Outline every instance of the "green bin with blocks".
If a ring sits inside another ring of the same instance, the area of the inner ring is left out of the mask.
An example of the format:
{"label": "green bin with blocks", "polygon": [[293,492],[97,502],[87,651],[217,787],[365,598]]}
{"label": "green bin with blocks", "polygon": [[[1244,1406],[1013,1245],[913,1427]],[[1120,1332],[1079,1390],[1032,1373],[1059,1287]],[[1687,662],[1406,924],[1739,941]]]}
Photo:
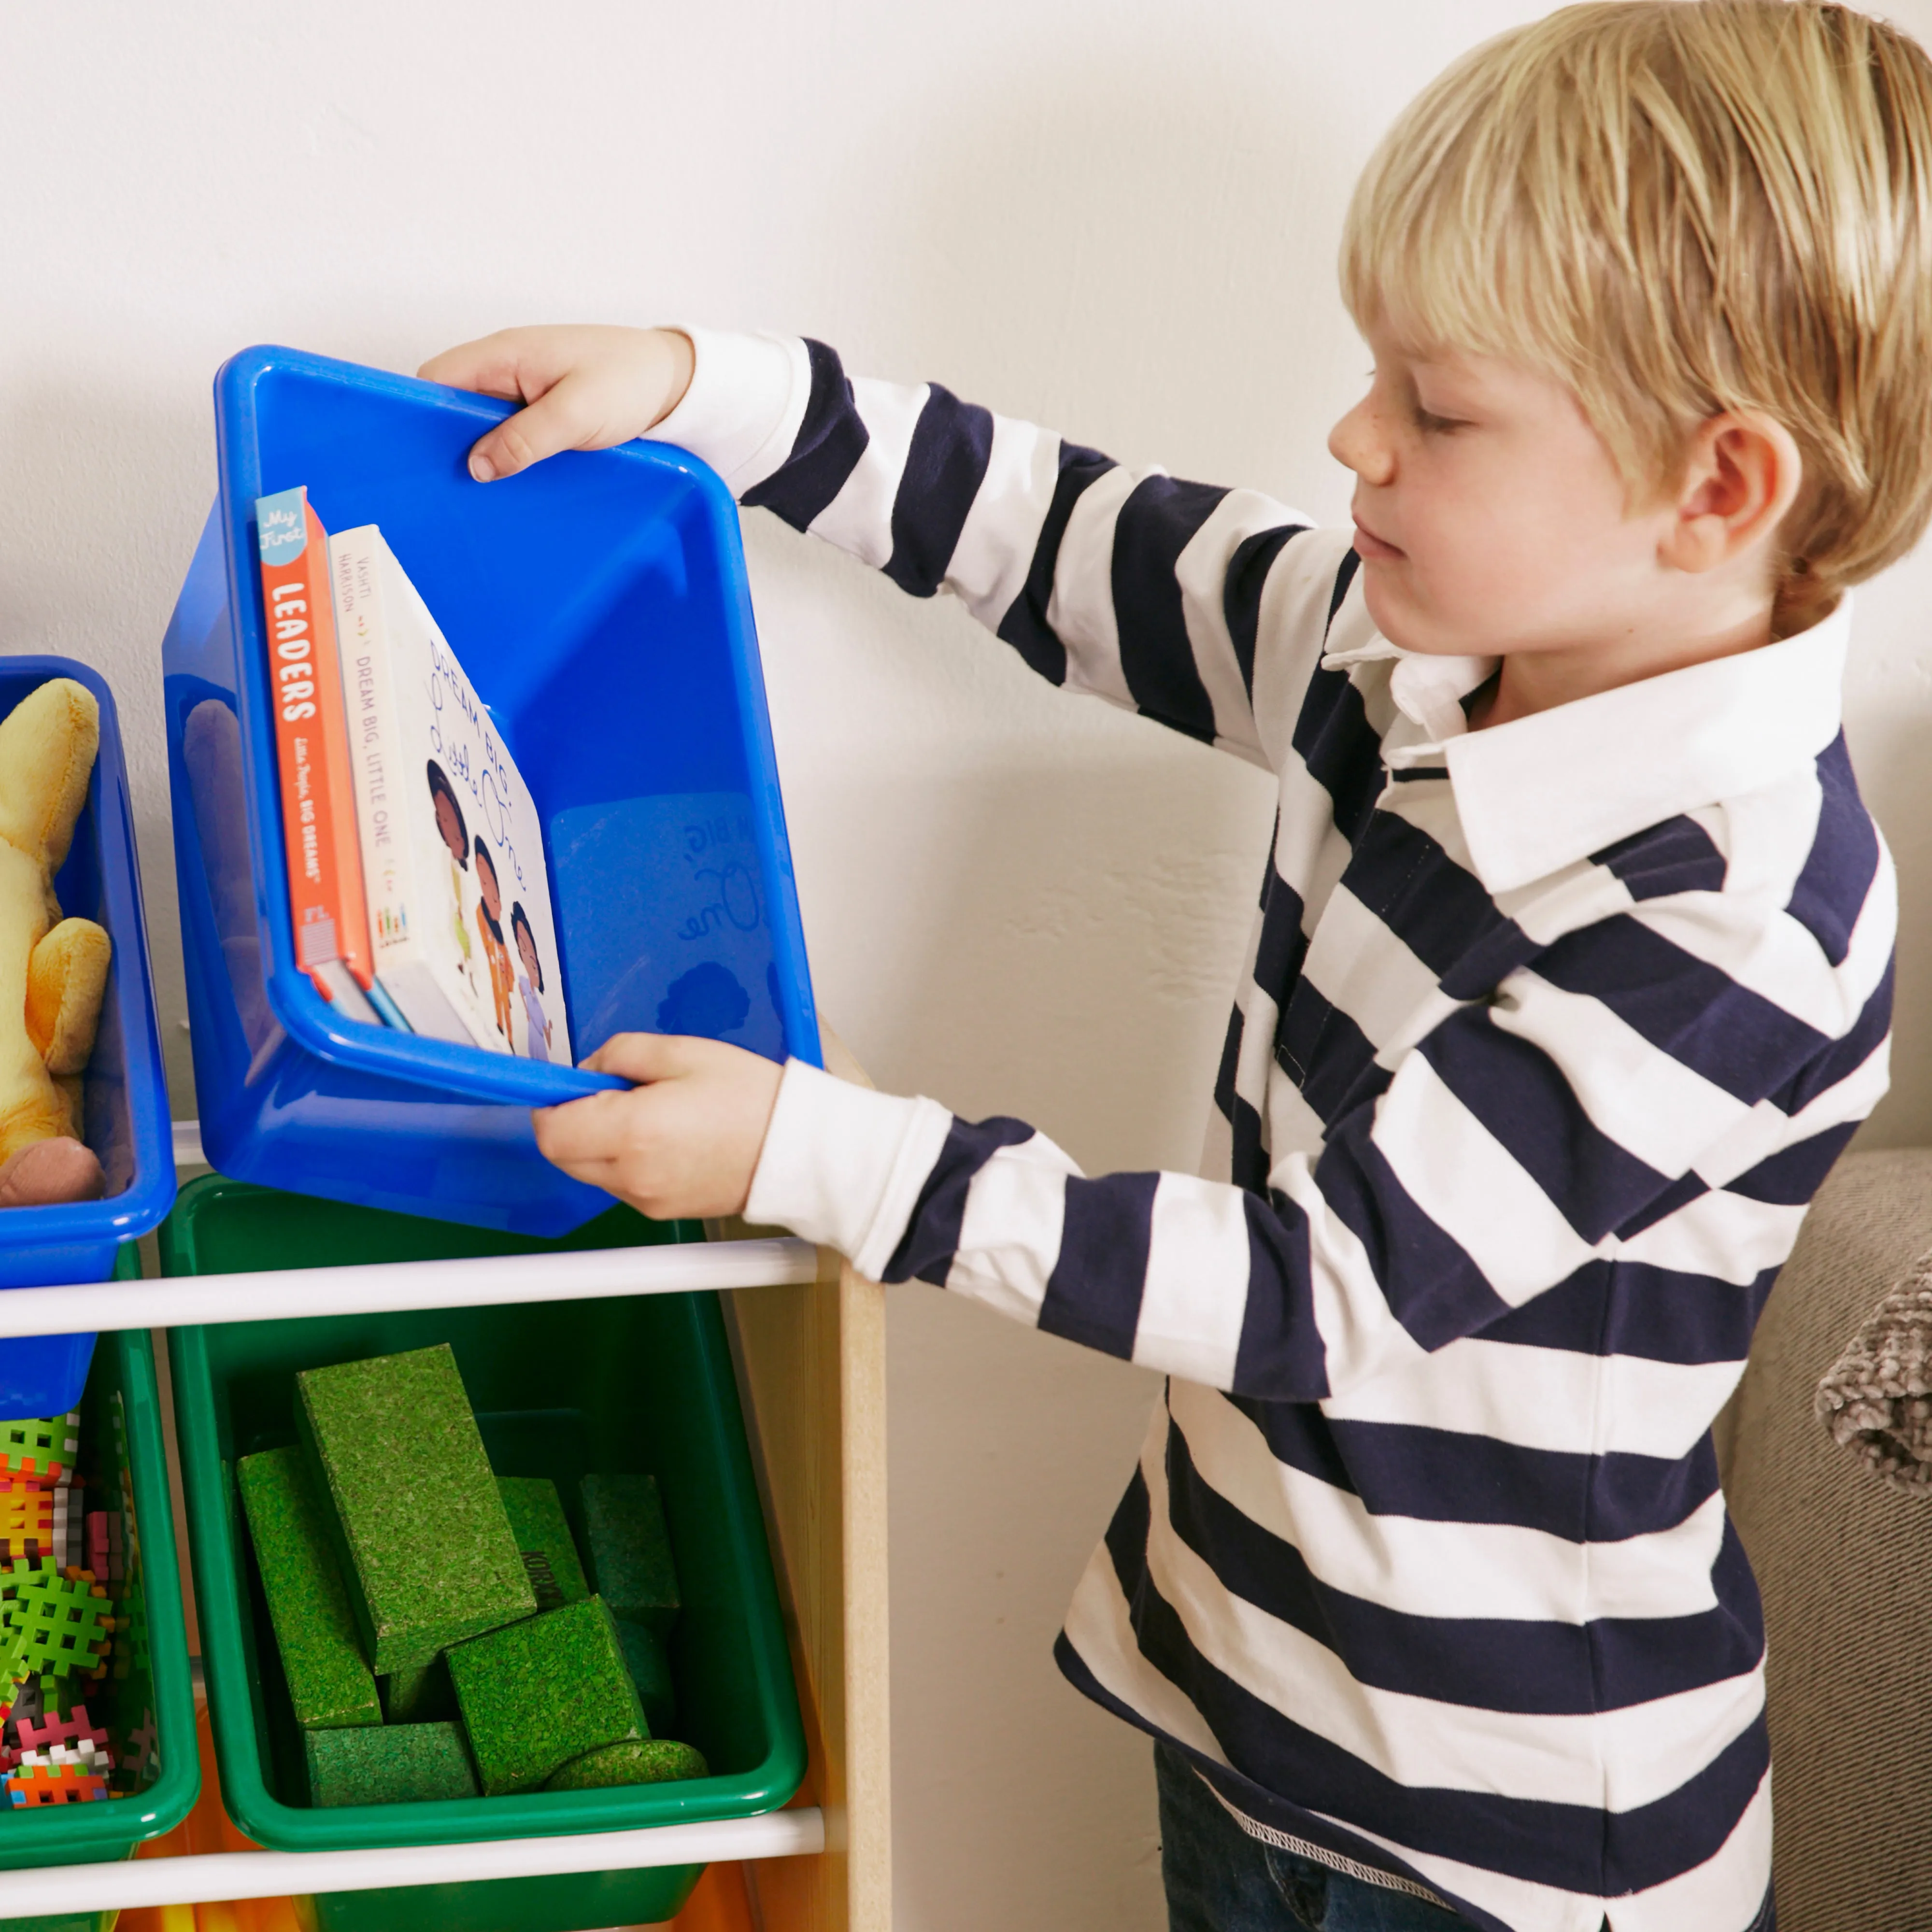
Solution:
{"label": "green bin with blocks", "polygon": [[[127,1564],[130,1544],[138,1555],[137,1592],[118,1597],[115,1609],[130,1621],[117,1634],[106,1678],[80,1700],[107,1732],[116,1755],[139,1758],[134,1789],[94,1802],[16,1809],[0,1798],[0,1872],[129,1858],[140,1843],[172,1831],[190,1811],[200,1792],[194,1693],[180,1593],[160,1407],[150,1338],[144,1330],[104,1335],[95,1352],[81,1404],[80,1510],[122,1512],[121,1562]],[[5,1932],[110,1932],[116,1913],[81,1910],[0,1920]],[[138,1257],[132,1244],[124,1250],[116,1279],[138,1276]],[[8,1893],[0,1877],[0,1911]]]}
{"label": "green bin with blocks", "polygon": [[[242,1831],[273,1850],[321,1851],[492,1840],[753,1816],[784,1805],[802,1778],[806,1754],[792,1671],[722,1315],[715,1294],[694,1293],[242,1322],[174,1330],[170,1342],[176,1418],[214,1742],[227,1808]],[[418,1802],[310,1807],[304,1753],[248,1538],[234,1468],[241,1458],[297,1442],[296,1373],[445,1343],[452,1349],[495,1476],[554,1482],[579,1547],[586,1541],[578,1484],[586,1474],[654,1474],[662,1494],[683,1600],[668,1648],[676,1694],[676,1737],[703,1752],[710,1774],[676,1782]],[[620,1208],[554,1243],[290,1195],[210,1176],[185,1187],[159,1238],[165,1273],[196,1274],[516,1254],[531,1256],[534,1288],[546,1253],[699,1238],[688,1224],[656,1225]],[[681,1907],[702,1869],[690,1865],[332,1894],[297,1902],[306,1924],[331,1932],[573,1932],[669,1919]]]}

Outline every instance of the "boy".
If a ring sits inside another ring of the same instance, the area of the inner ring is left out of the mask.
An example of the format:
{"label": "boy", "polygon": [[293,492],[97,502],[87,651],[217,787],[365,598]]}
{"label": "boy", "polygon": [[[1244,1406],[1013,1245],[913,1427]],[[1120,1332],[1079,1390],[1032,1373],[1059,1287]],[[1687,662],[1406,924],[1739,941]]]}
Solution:
{"label": "boy", "polygon": [[930,389],[852,382],[820,345],[660,332],[517,331],[440,357],[424,373],[530,402],[473,452],[484,481],[560,448],[660,435],[705,456],[741,496],[851,548],[916,595],[949,586],[1039,670],[1265,764],[1280,777],[1279,828],[1219,1082],[1214,1182],[1172,1174],[1090,1178],[1019,1123],[977,1123],[698,1040],[618,1038],[591,1063],[646,1084],[539,1117],[547,1154],[656,1214],[746,1211],[838,1246],[882,1280],[920,1277],[1171,1374],[1138,1472],[1074,1600],[1058,1656],[1077,1687],[1155,1736],[1174,1926],[1737,1932],[1772,1924],[1762,1628],[1748,1564],[1726,1523],[1709,1433],[1810,1196],[1886,1083],[1894,909],[1889,861],[1857,795],[1838,723],[1850,585],[1904,553],[1924,526],[1932,485],[1932,64],[1894,32],[1810,0],[1631,0],[1573,8],[1483,47],[1428,89],[1386,139],[1355,195],[1342,255],[1344,292],[1376,355],[1372,386],[1330,441],[1357,478],[1353,538],[1319,534],[1262,499],[1145,474]]}

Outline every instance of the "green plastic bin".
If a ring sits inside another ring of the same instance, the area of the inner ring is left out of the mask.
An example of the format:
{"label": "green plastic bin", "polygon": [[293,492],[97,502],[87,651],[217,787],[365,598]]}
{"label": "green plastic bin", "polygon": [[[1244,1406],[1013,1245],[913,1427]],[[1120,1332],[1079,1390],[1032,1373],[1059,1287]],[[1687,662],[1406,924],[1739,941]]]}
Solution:
{"label": "green plastic bin", "polygon": [[[242,1832],[272,1850],[312,1851],[486,1840],[751,1816],[783,1806],[802,1780],[806,1757],[796,1690],[722,1316],[713,1294],[691,1294],[233,1323],[172,1332],[174,1397],[214,1738],[227,1810]],[[704,1751],[713,1774],[705,1779],[627,1789],[322,1809],[308,1806],[301,1750],[231,1472],[239,1456],[294,1441],[292,1376],[299,1370],[443,1342],[452,1346],[496,1473],[552,1478],[581,1538],[577,1479],[591,1471],[649,1472],[659,1480],[685,1604],[670,1646],[682,1737]],[[620,1208],[560,1241],[547,1242],[283,1193],[210,1175],[185,1188],[159,1238],[164,1273],[185,1274],[561,1251],[698,1238],[692,1225],[658,1226]],[[298,1905],[321,1932],[565,1932],[668,1919],[682,1905],[703,1868],[684,1866],[323,1894]]]}
{"label": "green plastic bin", "polygon": [[[148,1672],[109,1676],[88,1708],[118,1739],[135,1729],[152,1712],[158,1749],[159,1774],[140,1792],[85,1804],[21,1810],[0,1808],[0,1871],[130,1858],[140,1843],[174,1829],[194,1808],[201,1787],[193,1687],[182,1604],[161,1414],[151,1340],[146,1330],[104,1334],[96,1349],[81,1404],[83,1474],[108,1468],[108,1411],[118,1393],[124,1412],[135,1526],[140,1546],[149,1653]],[[7,1932],[110,1932],[116,1914],[81,1911],[0,1921]],[[130,1244],[117,1262],[116,1279],[139,1278],[138,1253]]]}

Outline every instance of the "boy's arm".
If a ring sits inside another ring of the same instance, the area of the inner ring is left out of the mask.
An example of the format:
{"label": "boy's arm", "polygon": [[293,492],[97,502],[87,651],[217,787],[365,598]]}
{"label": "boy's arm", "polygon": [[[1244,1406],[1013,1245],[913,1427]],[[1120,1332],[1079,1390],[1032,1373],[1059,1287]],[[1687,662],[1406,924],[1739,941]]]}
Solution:
{"label": "boy's arm", "polygon": [[502,475],[560,448],[605,446],[633,434],[680,443],[716,468],[740,500],[839,544],[916,596],[948,590],[1048,681],[1091,693],[1262,763],[1271,763],[1255,712],[1258,656],[1280,716],[1315,668],[1336,559],[1309,557],[1300,585],[1292,542],[1307,522],[1266,498],[1130,470],[1052,432],[962,402],[944,388],[848,379],[836,353],[818,343],[714,332],[514,330],[436,358],[425,374],[531,403],[477,445],[477,474]]}

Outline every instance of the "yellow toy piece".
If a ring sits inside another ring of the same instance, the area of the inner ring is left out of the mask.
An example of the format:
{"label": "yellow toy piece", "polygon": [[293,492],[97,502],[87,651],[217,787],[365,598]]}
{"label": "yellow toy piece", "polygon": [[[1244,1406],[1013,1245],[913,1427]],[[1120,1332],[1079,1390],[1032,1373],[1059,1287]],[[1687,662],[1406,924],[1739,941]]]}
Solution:
{"label": "yellow toy piece", "polygon": [[66,856],[86,794],[99,741],[98,706],[93,694],[72,679],[55,679],[37,688],[0,723],[0,1207],[94,1198],[104,1185],[98,1160],[81,1144],[80,1077],[92,1050],[112,953],[109,934],[92,920],[64,918],[52,882]]}

